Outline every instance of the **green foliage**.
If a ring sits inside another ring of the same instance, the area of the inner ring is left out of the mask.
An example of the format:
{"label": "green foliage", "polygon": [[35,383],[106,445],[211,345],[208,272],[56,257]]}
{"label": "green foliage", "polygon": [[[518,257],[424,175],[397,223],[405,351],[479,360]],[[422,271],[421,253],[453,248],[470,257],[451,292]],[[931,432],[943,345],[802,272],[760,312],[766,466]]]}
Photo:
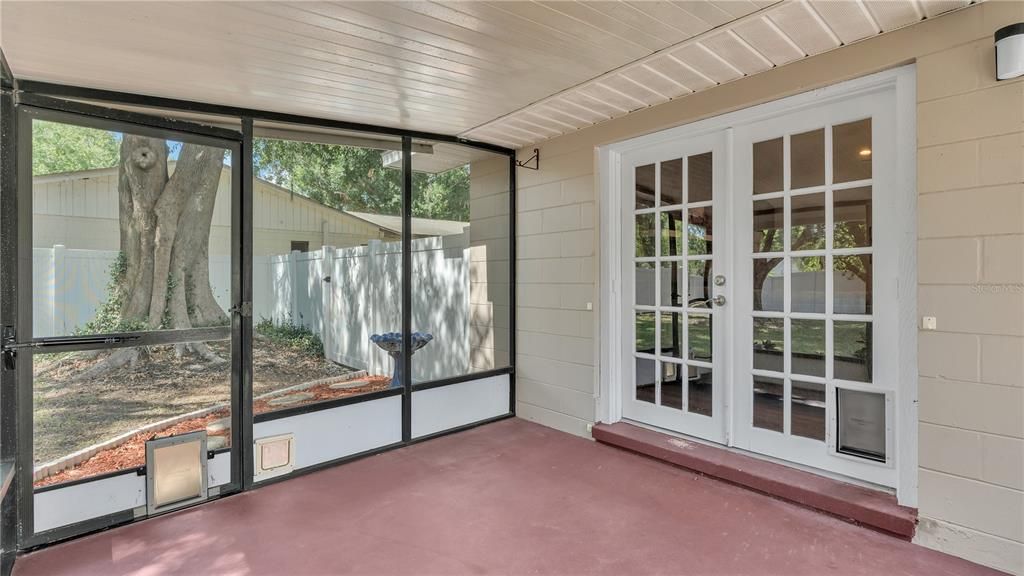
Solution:
{"label": "green foliage", "polygon": [[412,211],[414,216],[433,219],[452,220],[465,222],[469,221],[470,209],[470,182],[468,166],[462,166],[440,173],[431,175],[414,174]]}
{"label": "green foliage", "polygon": [[102,303],[93,319],[74,331],[74,335],[84,335],[140,331],[146,329],[146,322],[141,320],[125,320],[121,318],[121,309],[126,296],[123,282],[127,269],[127,256],[121,251],[110,267],[110,279],[107,286],[108,299]]}
{"label": "green foliage", "polygon": [[[334,208],[351,211],[390,215],[399,215],[401,210],[401,170],[384,166],[385,150],[284,140],[256,138],[253,143],[253,160],[256,174],[265,180]],[[469,171],[465,166],[437,174],[413,173],[414,200],[413,215],[419,217],[465,221],[469,221]]]}
{"label": "green foliage", "polygon": [[33,158],[33,175],[39,175],[81,170],[112,167],[118,165],[120,154],[120,144],[114,133],[106,131],[73,125],[36,120],[33,125],[32,136]]}
{"label": "green foliage", "polygon": [[276,324],[269,319],[264,318],[256,324],[255,329],[257,334],[266,338],[273,342],[293,348],[312,356],[324,357],[323,343],[319,335],[302,326],[293,324],[290,320],[282,324]]}

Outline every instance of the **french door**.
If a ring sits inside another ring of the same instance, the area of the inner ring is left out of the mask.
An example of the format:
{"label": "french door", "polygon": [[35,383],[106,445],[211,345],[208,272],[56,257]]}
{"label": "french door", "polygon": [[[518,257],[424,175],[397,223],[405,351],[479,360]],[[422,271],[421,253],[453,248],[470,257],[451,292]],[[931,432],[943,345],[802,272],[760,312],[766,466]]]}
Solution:
{"label": "french door", "polygon": [[819,100],[801,96],[791,106],[785,101],[700,123],[674,137],[664,134],[631,143],[619,156],[621,253],[621,416],[627,419],[881,485],[896,487],[900,382],[907,382],[907,320],[913,333],[913,309],[899,301],[913,280],[911,205],[898,166],[913,155],[899,148],[896,89],[855,90]]}
{"label": "french door", "polygon": [[[229,130],[33,96],[18,106],[19,174],[32,175],[19,180],[17,195],[17,280],[20,299],[17,327],[5,328],[5,363],[19,374],[18,411],[25,426],[19,439],[19,498],[24,547],[62,539],[241,488],[242,378],[242,270],[241,135]],[[147,440],[168,438],[164,458],[190,456],[202,465],[189,481],[147,481],[147,467],[160,449]],[[172,447],[190,433],[191,446]]]}
{"label": "french door", "polygon": [[726,248],[724,224],[718,220],[724,212],[726,136],[724,131],[635,151],[622,158],[622,189],[629,192],[629,206],[623,213],[622,233],[623,324],[631,335],[623,340],[628,385],[622,387],[623,416],[718,442],[725,441],[724,362],[726,352],[725,319],[719,310],[726,300],[719,290],[725,279],[723,268]]}
{"label": "french door", "polygon": [[733,309],[736,417],[734,446],[883,485],[895,486],[893,421],[896,385],[899,380],[897,280],[900,224],[896,214],[895,119],[891,93],[875,93],[814,106],[735,128],[733,152],[735,157],[734,276],[737,292]]}

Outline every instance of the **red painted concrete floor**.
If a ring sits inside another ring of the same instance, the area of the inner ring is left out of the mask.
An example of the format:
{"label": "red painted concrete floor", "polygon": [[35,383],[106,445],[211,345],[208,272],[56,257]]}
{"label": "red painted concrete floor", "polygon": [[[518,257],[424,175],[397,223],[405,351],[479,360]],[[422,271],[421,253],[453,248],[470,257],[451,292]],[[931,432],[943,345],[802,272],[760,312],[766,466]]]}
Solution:
{"label": "red painted concrete floor", "polygon": [[437,574],[629,574],[748,575],[898,574],[943,575],[995,574],[982,567],[728,484],[517,419],[510,419],[373,457],[184,511],[59,545],[17,559],[14,575],[216,575]]}

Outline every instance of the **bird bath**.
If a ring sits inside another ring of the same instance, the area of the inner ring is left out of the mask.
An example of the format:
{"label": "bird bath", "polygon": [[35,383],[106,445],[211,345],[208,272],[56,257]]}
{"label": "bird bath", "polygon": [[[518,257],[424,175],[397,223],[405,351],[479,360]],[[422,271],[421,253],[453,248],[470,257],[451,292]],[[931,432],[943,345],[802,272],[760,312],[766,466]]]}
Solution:
{"label": "bird bath", "polygon": [[[389,333],[371,335],[371,341],[390,355],[394,363],[394,369],[390,388],[399,388],[403,385],[400,380],[400,372],[401,364],[400,360],[402,344],[402,334],[395,332]],[[413,332],[410,337],[411,343],[411,355],[426,345],[433,339],[433,334],[417,332]]]}

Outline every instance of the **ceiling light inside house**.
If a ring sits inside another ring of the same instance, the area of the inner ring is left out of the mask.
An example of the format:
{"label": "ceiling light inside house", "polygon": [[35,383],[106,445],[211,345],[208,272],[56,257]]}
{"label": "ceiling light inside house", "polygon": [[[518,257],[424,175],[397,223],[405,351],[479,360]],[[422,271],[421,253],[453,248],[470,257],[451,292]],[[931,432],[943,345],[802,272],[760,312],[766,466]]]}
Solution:
{"label": "ceiling light inside house", "polygon": [[869,148],[863,148],[859,150],[858,155],[862,158],[867,159],[865,158],[870,158],[872,154],[872,150]]}

